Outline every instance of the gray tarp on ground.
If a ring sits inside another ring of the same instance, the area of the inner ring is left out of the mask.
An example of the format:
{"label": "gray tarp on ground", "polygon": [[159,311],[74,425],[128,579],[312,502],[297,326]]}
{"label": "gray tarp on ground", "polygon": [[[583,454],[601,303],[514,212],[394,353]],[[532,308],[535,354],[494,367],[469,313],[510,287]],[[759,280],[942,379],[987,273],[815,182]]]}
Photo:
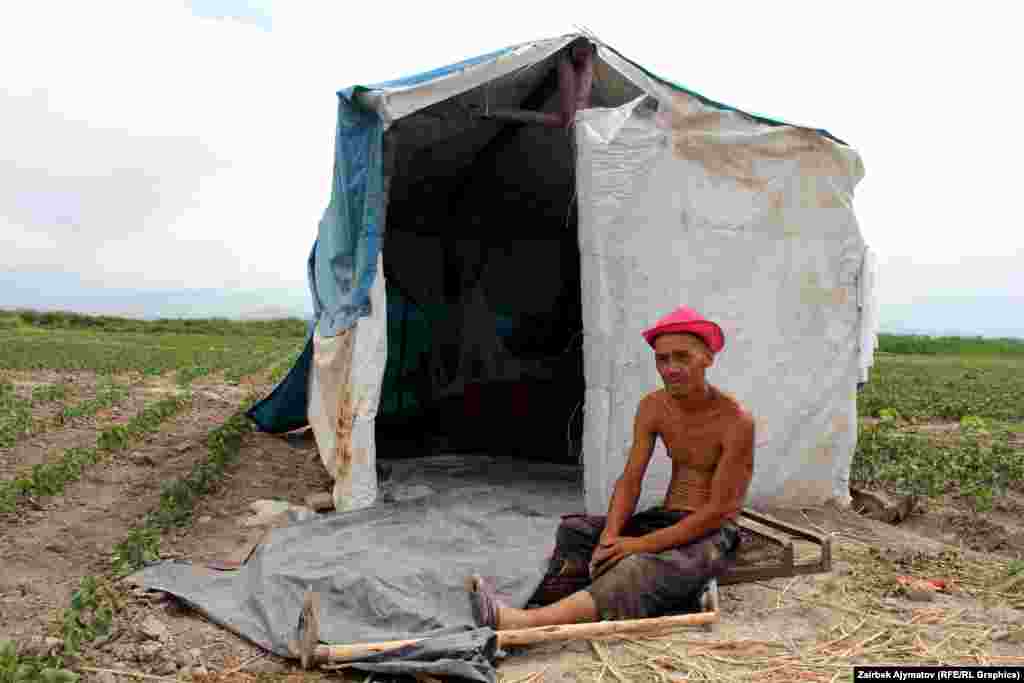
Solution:
{"label": "gray tarp on ground", "polygon": [[321,592],[321,641],[333,643],[354,643],[436,636],[418,647],[365,659],[357,668],[393,674],[422,672],[494,683],[495,632],[474,627],[463,579],[474,572],[493,577],[498,588],[515,605],[523,606],[540,583],[561,514],[582,511],[580,475],[574,468],[497,458],[443,456],[396,462],[387,492],[397,499],[361,511],[322,515],[276,530],[239,571],[218,573],[198,572],[187,562],[164,562],[147,567],[136,576],[144,587],[171,593],[211,618],[273,653],[288,657],[288,640],[294,638],[305,590],[310,587]]}

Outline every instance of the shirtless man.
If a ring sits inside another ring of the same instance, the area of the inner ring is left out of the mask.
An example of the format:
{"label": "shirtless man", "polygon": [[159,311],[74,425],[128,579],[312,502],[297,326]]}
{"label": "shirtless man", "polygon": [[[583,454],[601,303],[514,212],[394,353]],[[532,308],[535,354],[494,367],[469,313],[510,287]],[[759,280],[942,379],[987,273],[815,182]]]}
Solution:
{"label": "shirtless man", "polygon": [[[515,609],[502,604],[489,584],[476,575],[466,583],[477,624],[500,630],[607,620],[646,618],[682,611],[693,611],[707,581],[720,575],[734,563],[740,540],[735,522],[753,476],[754,420],[738,401],[707,383],[705,374],[725,342],[720,326],[683,306],[643,333],[654,352],[656,366],[665,386],[641,399],[635,418],[633,444],[623,473],[616,482],[607,516],[569,515],[560,524],[550,570],[532,601],[546,605],[533,609]],[[672,462],[672,474],[663,505],[634,515],[656,438],[662,438]]]}

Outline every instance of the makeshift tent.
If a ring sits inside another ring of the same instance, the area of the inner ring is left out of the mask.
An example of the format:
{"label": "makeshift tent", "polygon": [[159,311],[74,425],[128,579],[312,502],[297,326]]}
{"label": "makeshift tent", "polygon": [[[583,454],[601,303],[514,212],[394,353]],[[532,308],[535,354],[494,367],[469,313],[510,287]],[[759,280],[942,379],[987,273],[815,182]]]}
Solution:
{"label": "makeshift tent", "polygon": [[[308,264],[316,322],[302,357],[282,383],[249,413],[262,430],[278,433],[312,425],[324,464],[334,477],[337,510],[353,510],[374,504],[377,457],[406,457],[435,449],[583,463],[586,512],[602,513],[624,464],[637,402],[659,385],[651,353],[639,332],[682,303],[721,323],[728,340],[708,378],[746,404],[757,418],[756,465],[749,506],[849,504],[848,475],[856,440],[856,391],[872,362],[876,325],[872,262],[851,203],[864,169],[857,151],[829,133],[739,111],[654,75],[610,47],[587,36],[572,35],[522,44],[414,77],[339,91],[333,187]],[[662,497],[671,469],[660,443],[644,486],[643,506]]]}

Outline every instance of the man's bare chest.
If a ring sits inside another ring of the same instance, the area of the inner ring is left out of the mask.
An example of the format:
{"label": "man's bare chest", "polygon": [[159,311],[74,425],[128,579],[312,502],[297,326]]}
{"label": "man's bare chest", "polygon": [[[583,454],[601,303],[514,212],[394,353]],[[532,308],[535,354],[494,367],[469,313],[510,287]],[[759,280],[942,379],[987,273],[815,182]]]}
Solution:
{"label": "man's bare chest", "polygon": [[714,415],[680,418],[664,421],[659,430],[659,434],[673,463],[674,468],[684,467],[697,472],[713,472],[721,456],[727,426],[724,420],[719,419]]}

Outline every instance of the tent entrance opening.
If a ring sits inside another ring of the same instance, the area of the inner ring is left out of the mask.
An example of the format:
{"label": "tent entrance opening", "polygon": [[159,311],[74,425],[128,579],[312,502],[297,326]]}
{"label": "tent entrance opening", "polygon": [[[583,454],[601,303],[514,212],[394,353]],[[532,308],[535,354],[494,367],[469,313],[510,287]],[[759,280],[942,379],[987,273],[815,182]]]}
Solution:
{"label": "tent entrance opening", "polygon": [[[403,458],[447,452],[504,455],[561,463],[579,463],[584,394],[581,295],[573,152],[569,131],[523,125],[486,123],[487,132],[475,127],[417,154],[417,125],[395,126],[384,139],[393,161],[383,253],[388,301],[388,353],[376,430],[377,458]],[[443,164],[442,153],[455,158]]]}
{"label": "tent entrance opening", "polygon": [[[498,454],[559,462],[577,462],[582,429],[583,378],[579,262],[575,225],[557,226],[566,236],[508,239],[493,242],[463,237],[454,240],[393,232],[385,250],[388,309],[388,356],[377,422],[377,454],[382,459],[434,454],[440,452]],[[442,281],[440,297],[417,281],[430,273]],[[500,214],[487,218],[496,229],[505,222]]]}

